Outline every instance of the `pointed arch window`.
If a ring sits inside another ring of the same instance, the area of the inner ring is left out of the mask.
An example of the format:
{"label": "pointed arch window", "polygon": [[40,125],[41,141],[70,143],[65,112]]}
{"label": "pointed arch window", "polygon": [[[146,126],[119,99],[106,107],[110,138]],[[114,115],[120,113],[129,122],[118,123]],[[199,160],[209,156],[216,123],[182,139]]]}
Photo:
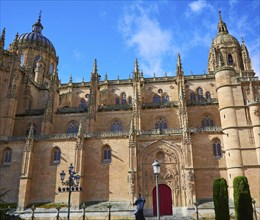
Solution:
{"label": "pointed arch window", "polygon": [[24,64],[24,54],[21,54],[20,59],[20,66],[23,66]]}
{"label": "pointed arch window", "polygon": [[196,95],[193,93],[190,94],[190,99],[191,103],[195,103],[196,101]]}
{"label": "pointed arch window", "polygon": [[109,146],[105,146],[103,149],[103,162],[107,163],[111,163],[111,148]]}
{"label": "pointed arch window", "polygon": [[161,129],[159,130],[163,129],[167,129],[168,125],[167,127],[167,122],[165,118],[161,117],[159,117],[156,122],[155,125],[155,129]]}
{"label": "pointed arch window", "polygon": [[126,103],[126,93],[124,91],[121,95],[121,101],[122,105],[125,105]]}
{"label": "pointed arch window", "polygon": [[227,57],[228,61],[228,65],[233,65],[233,59],[231,54],[228,54],[228,59]]}
{"label": "pointed arch window", "polygon": [[211,99],[211,95],[210,92],[207,91],[205,94],[207,102],[208,101],[212,100]]}
{"label": "pointed arch window", "polygon": [[128,98],[128,104],[131,105],[132,103],[132,97],[130,95]]}
{"label": "pointed arch window", "polygon": [[199,103],[203,102],[203,90],[200,86],[197,90],[197,98]]}
{"label": "pointed arch window", "polygon": [[112,123],[111,127],[111,131],[113,132],[122,131],[122,125],[120,121],[118,120],[114,120]]}
{"label": "pointed arch window", "polygon": [[59,164],[60,163],[61,155],[61,150],[57,147],[55,147],[52,152],[52,160],[53,164]]}
{"label": "pointed arch window", "polygon": [[73,134],[78,132],[78,123],[74,121],[72,121],[68,123],[67,129],[67,133],[69,134]]}
{"label": "pointed arch window", "polygon": [[[30,131],[31,125],[31,123],[29,124],[27,124],[26,129],[26,136],[28,136]],[[35,137],[36,133],[36,128],[35,124],[32,125],[33,127],[33,134]]]}
{"label": "pointed arch window", "polygon": [[79,107],[85,109],[86,109],[87,105],[87,104],[86,100],[82,98],[80,101]]}
{"label": "pointed arch window", "polygon": [[12,152],[11,148],[8,147],[4,149],[3,154],[3,158],[2,162],[3,160],[3,165],[8,166],[12,165],[11,164],[12,156]]}
{"label": "pointed arch window", "polygon": [[222,157],[221,143],[219,139],[215,139],[213,142],[213,155],[215,159],[218,159]]}
{"label": "pointed arch window", "polygon": [[163,95],[162,98],[162,102],[164,103],[168,103],[169,101],[169,96],[167,95]]}
{"label": "pointed arch window", "polygon": [[161,102],[160,97],[159,95],[154,95],[153,98],[153,103],[160,103]]}
{"label": "pointed arch window", "polygon": [[214,126],[214,122],[211,116],[207,115],[208,116],[203,117],[201,123],[202,128],[209,127],[210,127]]}
{"label": "pointed arch window", "polygon": [[51,63],[49,67],[49,73],[52,74],[53,74],[53,64]]}
{"label": "pointed arch window", "polygon": [[120,104],[120,100],[118,96],[115,101],[117,102],[114,104],[119,105]]}

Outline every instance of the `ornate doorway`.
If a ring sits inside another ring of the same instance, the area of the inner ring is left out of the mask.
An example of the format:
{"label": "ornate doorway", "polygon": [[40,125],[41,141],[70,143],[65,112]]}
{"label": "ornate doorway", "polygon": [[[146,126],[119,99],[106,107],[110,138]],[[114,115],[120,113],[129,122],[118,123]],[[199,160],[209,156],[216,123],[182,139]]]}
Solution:
{"label": "ornate doorway", "polygon": [[[170,187],[164,184],[159,184],[159,201],[160,211],[160,215],[172,215],[172,193]],[[153,190],[153,213],[156,217],[157,213],[156,194],[156,187],[154,187]]]}

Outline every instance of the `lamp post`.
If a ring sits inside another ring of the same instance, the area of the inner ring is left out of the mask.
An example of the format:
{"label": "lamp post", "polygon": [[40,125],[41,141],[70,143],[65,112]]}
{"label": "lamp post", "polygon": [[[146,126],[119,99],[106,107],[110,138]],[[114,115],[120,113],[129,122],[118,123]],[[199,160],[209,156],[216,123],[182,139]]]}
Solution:
{"label": "lamp post", "polygon": [[156,196],[157,212],[157,220],[160,220],[160,210],[159,197],[158,182],[158,177],[160,173],[160,165],[158,161],[156,159],[152,165],[153,166],[153,170],[156,180]]}
{"label": "lamp post", "polygon": [[[79,191],[79,187],[80,177],[79,175],[74,175],[77,173],[74,171],[74,167],[71,162],[68,170],[69,174],[68,180],[64,181],[66,173],[63,170],[60,174],[61,179],[62,183],[62,185],[66,186],[66,190],[69,192],[68,201],[68,212],[67,219],[69,220],[70,218],[70,208],[71,192],[74,191],[74,187],[75,187],[75,191]],[[59,186],[59,192],[64,191],[65,191],[65,188],[63,188],[63,191]]]}

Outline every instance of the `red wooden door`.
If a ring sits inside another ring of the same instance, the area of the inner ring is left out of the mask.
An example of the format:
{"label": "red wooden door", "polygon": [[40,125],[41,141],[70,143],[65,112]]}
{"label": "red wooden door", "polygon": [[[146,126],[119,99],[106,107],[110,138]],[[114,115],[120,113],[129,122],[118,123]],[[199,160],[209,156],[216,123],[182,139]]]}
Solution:
{"label": "red wooden door", "polygon": [[[163,184],[159,184],[159,199],[160,213],[161,217],[163,215],[172,215],[172,199],[171,190],[167,185]],[[153,213],[156,217],[157,213],[156,194],[156,187],[154,187],[153,192]]]}

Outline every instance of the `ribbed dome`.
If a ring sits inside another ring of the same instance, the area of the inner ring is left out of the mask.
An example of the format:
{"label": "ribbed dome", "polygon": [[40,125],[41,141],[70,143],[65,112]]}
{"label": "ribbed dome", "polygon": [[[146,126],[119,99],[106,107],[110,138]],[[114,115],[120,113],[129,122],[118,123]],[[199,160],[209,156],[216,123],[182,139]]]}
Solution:
{"label": "ribbed dome", "polygon": [[213,42],[215,46],[219,46],[221,45],[231,47],[236,46],[240,46],[240,45],[237,39],[228,33],[222,33],[220,34],[215,38]]}
{"label": "ribbed dome", "polygon": [[21,34],[18,38],[18,44],[22,45],[23,46],[37,46],[42,47],[48,51],[49,52],[54,52],[55,56],[56,55],[56,51],[53,45],[50,40],[46,37],[42,35],[42,31],[43,27],[41,23],[41,17],[39,16],[38,20],[32,27],[32,32],[28,33]]}

